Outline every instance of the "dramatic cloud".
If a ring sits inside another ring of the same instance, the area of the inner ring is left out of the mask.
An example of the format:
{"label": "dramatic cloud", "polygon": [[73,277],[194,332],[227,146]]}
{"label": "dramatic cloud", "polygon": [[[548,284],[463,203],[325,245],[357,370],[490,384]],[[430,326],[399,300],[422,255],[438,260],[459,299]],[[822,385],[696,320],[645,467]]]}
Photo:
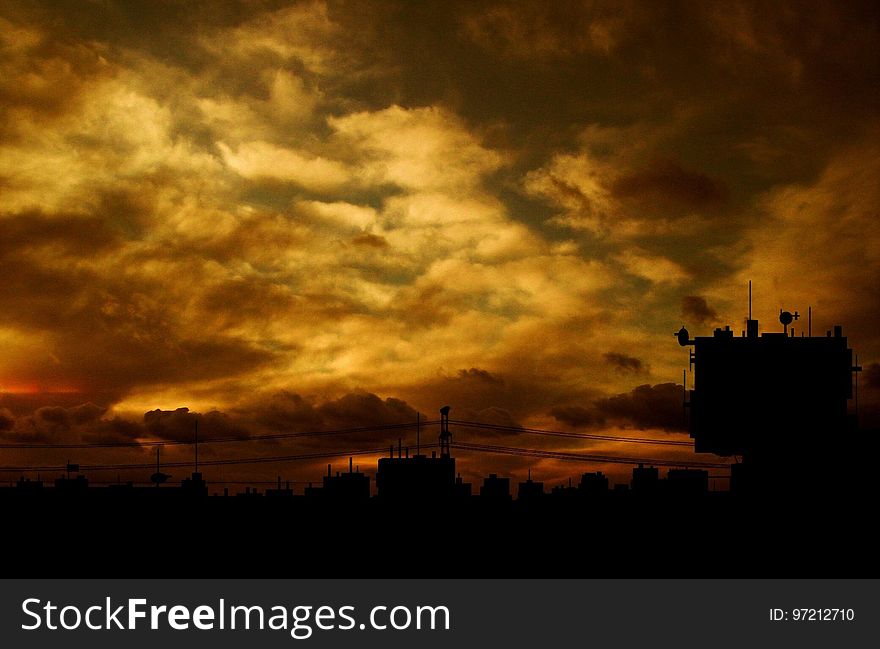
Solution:
{"label": "dramatic cloud", "polygon": [[[746,282],[753,280],[755,317],[772,329],[780,308],[812,310],[816,333],[840,323],[861,360],[866,414],[880,352],[878,136],[880,11],[875,3],[682,3],[674,10],[648,2],[410,2],[361,0],[99,3],[10,1],[0,5],[0,338],[0,430],[19,439],[188,440],[197,414],[206,435],[329,429],[436,417],[437,408],[448,403],[457,418],[508,425],[643,429],[646,436],[680,428],[680,396],[672,384],[688,361],[669,334],[685,320],[697,336],[719,323],[738,326],[747,312]],[[310,450],[334,448],[329,437],[302,443]],[[565,468],[546,462],[548,476],[562,479]],[[185,459],[186,443],[162,451]],[[357,440],[384,445],[393,434]],[[67,460],[46,451],[47,465]]]}
{"label": "dramatic cloud", "polygon": [[588,408],[580,406],[556,406],[549,412],[555,420],[572,427],[584,427],[604,423],[604,420],[595,408]]}
{"label": "dramatic cloud", "polygon": [[608,418],[620,418],[639,428],[658,428],[666,430],[683,430],[684,423],[682,386],[670,383],[655,385],[640,385],[628,393],[602,399],[596,403],[597,410]]}
{"label": "dramatic cloud", "polygon": [[708,304],[705,297],[699,296],[684,296],[681,301],[681,314],[684,319],[699,325],[706,325],[715,322],[718,318],[718,314]]}
{"label": "dramatic cloud", "polygon": [[727,191],[719,182],[702,173],[686,171],[677,162],[668,160],[655,160],[650,167],[616,178],[611,187],[611,196],[624,199],[637,199],[644,202],[683,204],[696,207],[718,203],[725,199]]}
{"label": "dramatic cloud", "polygon": [[549,413],[557,421],[575,427],[593,427],[614,424],[624,427],[633,427],[641,429],[655,429],[667,431],[683,431],[684,427],[682,386],[671,383],[654,385],[640,385],[628,392],[598,399],[588,405],[556,406]]}
{"label": "dramatic cloud", "polygon": [[466,34],[481,46],[515,59],[538,58],[557,59],[585,53],[609,55],[628,35],[627,25],[636,18],[638,10],[631,3],[565,2],[551,4],[526,2],[512,6],[500,3],[489,6],[485,11],[467,16],[464,21]]}
{"label": "dramatic cloud", "polygon": [[466,370],[464,369],[458,371],[458,377],[463,380],[471,380],[483,381],[492,384],[503,384],[503,380],[499,377],[493,376],[490,372],[476,368],[471,368]]}
{"label": "dramatic cloud", "polygon": [[614,367],[621,371],[638,373],[643,371],[645,368],[641,359],[617,352],[608,352],[604,354],[605,360]]}

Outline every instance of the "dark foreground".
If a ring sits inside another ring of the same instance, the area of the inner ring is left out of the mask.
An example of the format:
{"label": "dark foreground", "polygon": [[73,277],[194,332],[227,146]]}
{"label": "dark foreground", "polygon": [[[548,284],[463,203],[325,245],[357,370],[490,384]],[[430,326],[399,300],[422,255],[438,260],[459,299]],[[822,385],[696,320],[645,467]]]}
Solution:
{"label": "dark foreground", "polygon": [[41,497],[4,500],[2,547],[6,576],[49,577],[380,577],[878,577],[874,498],[848,499],[842,495],[805,497],[793,494],[747,500],[721,492],[677,499],[645,497],[607,498],[595,502],[546,498],[531,502],[486,502],[479,498],[450,502],[382,502],[375,498],[359,503],[309,502],[303,499],[201,497],[186,500]]}

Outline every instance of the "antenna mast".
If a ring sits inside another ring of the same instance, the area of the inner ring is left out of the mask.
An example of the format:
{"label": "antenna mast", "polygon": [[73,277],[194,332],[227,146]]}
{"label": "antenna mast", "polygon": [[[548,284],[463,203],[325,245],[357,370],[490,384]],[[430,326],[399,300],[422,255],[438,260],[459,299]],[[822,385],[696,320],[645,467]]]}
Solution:
{"label": "antenna mast", "polygon": [[450,406],[445,406],[440,409],[441,417],[441,429],[439,437],[440,447],[440,457],[450,457],[450,445],[451,435],[448,426]]}
{"label": "antenna mast", "polygon": [[683,409],[683,424],[687,429],[687,370],[683,368],[683,399],[682,403]]}
{"label": "antenna mast", "polygon": [[195,445],[194,443],[195,449],[195,473],[198,473],[198,452],[199,448],[198,429],[198,415],[195,420]]}

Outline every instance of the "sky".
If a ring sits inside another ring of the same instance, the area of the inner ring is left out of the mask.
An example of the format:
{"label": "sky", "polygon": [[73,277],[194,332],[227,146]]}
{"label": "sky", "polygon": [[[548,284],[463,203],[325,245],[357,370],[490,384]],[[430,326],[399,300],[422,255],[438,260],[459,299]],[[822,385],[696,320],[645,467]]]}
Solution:
{"label": "sky", "polygon": [[[880,8],[875,2],[464,2],[231,0],[227,2],[0,1],[0,437],[12,443],[187,439],[198,415],[204,436],[339,428],[430,419],[447,403],[454,419],[683,441],[680,393],[688,356],[671,335],[683,325],[699,336],[725,324],[744,329],[749,279],[754,285],[754,312],[765,331],[777,331],[779,308],[812,312],[817,332],[841,323],[863,366],[860,414],[868,424],[880,421],[880,56]],[[471,455],[460,464],[472,479],[491,470],[553,482],[597,467],[624,481],[629,468]],[[456,440],[625,455],[632,445],[452,429]],[[204,448],[203,457],[388,446],[398,433],[380,432],[255,448]],[[323,472],[321,462],[208,474],[209,479],[255,478],[262,470],[304,481]],[[1,465],[64,463],[72,451],[6,451]],[[150,460],[152,449],[77,453],[82,462]],[[719,461],[672,447],[638,447],[639,455]],[[169,458],[185,458],[188,448],[168,448]]]}

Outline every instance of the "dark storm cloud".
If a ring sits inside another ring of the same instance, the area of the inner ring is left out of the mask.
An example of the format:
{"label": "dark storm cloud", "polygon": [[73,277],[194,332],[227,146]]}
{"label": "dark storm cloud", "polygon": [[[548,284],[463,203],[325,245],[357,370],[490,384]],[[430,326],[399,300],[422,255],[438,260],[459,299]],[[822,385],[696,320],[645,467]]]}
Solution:
{"label": "dark storm cloud", "polygon": [[68,213],[48,214],[39,210],[30,210],[24,212],[9,214],[0,214],[0,260],[18,261],[24,253],[33,253],[43,249],[56,255],[78,256],[82,254],[94,254],[105,250],[119,243],[119,239],[100,215]]}
{"label": "dark storm cloud", "polygon": [[641,359],[617,352],[607,352],[602,356],[608,363],[620,371],[637,373],[642,372],[645,368],[643,361]]}
{"label": "dark storm cloud", "polygon": [[40,441],[55,442],[71,440],[72,435],[77,437],[95,427],[106,412],[106,408],[88,402],[71,407],[53,406],[43,406],[28,414],[16,416],[8,409],[0,409],[0,429],[6,438],[17,442]]}
{"label": "dark storm cloud", "polygon": [[553,407],[550,413],[556,420],[574,427],[595,427],[613,423],[643,429],[652,428],[670,431],[679,431],[684,429],[682,398],[682,386],[670,383],[651,385],[641,385],[628,392],[598,399],[586,406],[570,405]]}
{"label": "dark storm cloud", "polygon": [[642,385],[635,388],[630,392],[598,400],[595,405],[598,411],[609,419],[620,419],[640,428],[659,428],[672,431],[684,430],[682,386],[671,383],[652,385]]}
{"label": "dark storm cloud", "polygon": [[460,369],[458,372],[457,377],[462,380],[473,380],[486,382],[492,384],[503,384],[503,379],[485,370],[473,367],[468,369]]}
{"label": "dark storm cloud", "polygon": [[600,413],[597,412],[595,408],[589,408],[581,406],[556,406],[550,410],[550,415],[560,422],[575,427],[585,427],[603,423],[603,419]]}
{"label": "dark storm cloud", "polygon": [[367,233],[364,233],[353,238],[352,241],[355,245],[372,247],[375,248],[385,248],[388,246],[388,242],[384,237]]}
{"label": "dark storm cloud", "polygon": [[702,207],[714,205],[723,202],[727,195],[727,190],[723,184],[703,173],[685,170],[677,161],[657,159],[647,168],[620,176],[611,185],[612,195],[618,198],[637,199],[641,202],[650,203],[655,202],[679,204],[694,207]]}
{"label": "dark storm cloud", "polygon": [[[409,424],[411,428],[355,433],[345,437],[306,438],[301,442],[313,449],[325,448],[332,449],[347,444],[368,448],[372,445],[396,443],[401,438],[406,446],[414,444],[417,416],[423,422],[439,419],[437,413],[420,413],[404,400],[391,397],[384,399],[370,392],[360,391],[344,395],[337,399],[322,401],[288,392],[282,392],[245,404],[234,410],[235,419],[250,430],[263,432],[308,431],[332,430],[403,424]],[[452,419],[479,423],[520,428],[520,422],[506,409],[496,406],[473,408],[456,403],[451,414]],[[475,429],[459,432],[463,439],[474,442],[508,436],[514,433]],[[435,425],[422,431],[422,443],[436,442],[437,429]]]}
{"label": "dark storm cloud", "polygon": [[[373,393],[362,391],[345,394],[336,399],[320,400],[287,391],[283,391],[260,397],[240,405],[231,411],[236,421],[250,430],[264,432],[316,431],[402,424],[415,424],[420,414],[404,400],[391,397],[384,399]],[[377,431],[365,436],[372,442],[396,440],[399,433]],[[335,443],[331,438],[328,443],[319,440],[307,442],[313,445],[327,444],[332,447]],[[426,420],[427,416],[421,413],[421,420]]]}
{"label": "dark storm cloud", "polygon": [[[99,264],[102,255],[116,255],[122,240],[106,219],[90,216],[44,213],[36,211],[0,217],[0,266],[4,279],[0,286],[0,293],[7,310],[6,322],[23,328],[32,334],[48,335],[50,342],[13,369],[19,380],[51,385],[58,383],[85,391],[109,391],[120,397],[130,386],[211,376],[223,376],[268,362],[274,354],[222,335],[202,340],[192,337],[179,327],[171,295],[178,293],[177,277],[167,277],[169,296],[163,296],[163,281],[138,278],[138,270],[120,258],[118,267],[106,275]],[[223,312],[229,301],[215,308]],[[197,299],[197,293],[184,299]]]}
{"label": "dark storm cloud", "polygon": [[237,425],[224,413],[215,410],[204,413],[191,412],[188,408],[183,407],[171,411],[155,410],[145,413],[143,418],[144,428],[147,433],[166,440],[183,441],[194,441],[197,427],[199,436],[210,437],[239,436],[247,436],[246,431]]}
{"label": "dark storm cloud", "polygon": [[300,395],[289,391],[280,391],[262,397],[237,408],[234,412],[239,419],[246,419],[252,421],[256,426],[269,430],[281,431],[293,429],[309,430],[322,428],[324,424],[322,416],[316,409],[314,404]]}
{"label": "dark storm cloud", "polygon": [[604,3],[599,2],[563,1],[550,3],[534,2],[521,2],[514,6],[508,3],[491,3],[468,15],[464,21],[466,34],[483,47],[514,59],[532,59],[537,58],[558,59],[586,53],[607,55],[617,48],[621,39],[629,38],[628,25],[635,17],[635,7],[629,2]]}
{"label": "dark storm cloud", "polygon": [[366,392],[358,392],[345,395],[335,400],[324,403],[317,408],[325,426],[336,428],[364,425],[363,422],[370,422],[366,425],[381,425],[401,423],[413,423],[417,416],[417,411],[404,401],[394,398],[383,399],[374,394]]}
{"label": "dark storm cloud", "polygon": [[700,325],[710,324],[714,322],[718,319],[718,315],[715,310],[710,307],[704,297],[700,296],[684,296],[681,301],[681,316],[687,320]]}

